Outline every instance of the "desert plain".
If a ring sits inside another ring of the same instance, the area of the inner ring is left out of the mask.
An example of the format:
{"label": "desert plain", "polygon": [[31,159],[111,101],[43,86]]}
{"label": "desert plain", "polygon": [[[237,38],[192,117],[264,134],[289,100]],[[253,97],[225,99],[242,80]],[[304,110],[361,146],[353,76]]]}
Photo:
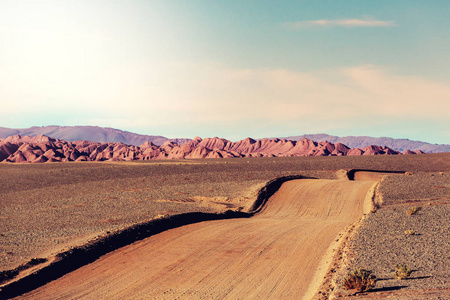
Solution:
{"label": "desert plain", "polygon": [[[380,156],[291,157],[175,160],[128,162],[77,162],[34,164],[0,164],[0,265],[2,277],[0,298],[16,297],[26,299],[90,299],[94,298],[129,299],[312,299],[344,298],[359,299],[448,299],[450,295],[449,269],[450,153]],[[344,290],[341,283],[348,271],[358,267],[372,270],[378,279],[376,287],[370,291],[362,293]],[[80,260],[99,244],[104,246],[101,255],[51,277],[58,260]],[[413,268],[412,276],[406,280],[396,280],[392,274],[393,267],[401,262]],[[120,239],[125,231],[133,236],[128,244],[105,251],[112,235]],[[188,221],[146,234],[153,224],[176,222],[178,215],[189,215]],[[416,215],[408,215],[405,211],[412,206],[422,207]],[[268,188],[278,178],[286,178],[268,194]],[[413,235],[405,234],[405,230],[415,230]]]}

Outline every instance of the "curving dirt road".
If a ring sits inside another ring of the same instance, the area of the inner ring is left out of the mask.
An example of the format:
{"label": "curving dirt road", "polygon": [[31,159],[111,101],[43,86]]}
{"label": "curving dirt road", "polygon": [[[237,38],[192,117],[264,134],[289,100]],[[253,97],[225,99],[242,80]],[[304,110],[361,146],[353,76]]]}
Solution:
{"label": "curving dirt road", "polygon": [[219,299],[299,299],[310,296],[314,291],[313,278],[328,248],[343,229],[360,218],[363,213],[364,200],[370,188],[374,185],[374,181],[343,181],[302,179],[285,182],[270,199],[262,211],[252,218],[202,222],[166,231],[113,252],[36,290],[22,296],[27,299]]}

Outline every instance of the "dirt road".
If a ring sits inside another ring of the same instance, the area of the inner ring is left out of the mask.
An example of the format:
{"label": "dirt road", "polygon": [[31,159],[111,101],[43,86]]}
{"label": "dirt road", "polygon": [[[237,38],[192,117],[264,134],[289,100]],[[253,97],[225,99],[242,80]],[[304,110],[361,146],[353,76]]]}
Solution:
{"label": "dirt road", "polygon": [[363,203],[369,190],[373,185],[374,181],[340,181],[303,179],[286,182],[269,200],[261,212],[249,219],[235,219],[203,222],[169,230],[115,251],[22,297],[29,299],[240,299],[295,299],[308,298],[314,290],[313,278],[329,246],[343,229],[360,218],[363,213]]}

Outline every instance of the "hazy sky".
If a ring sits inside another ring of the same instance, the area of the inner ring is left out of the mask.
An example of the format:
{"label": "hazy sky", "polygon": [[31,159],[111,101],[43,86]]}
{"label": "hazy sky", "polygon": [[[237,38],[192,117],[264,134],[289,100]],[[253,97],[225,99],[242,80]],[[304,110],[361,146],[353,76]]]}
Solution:
{"label": "hazy sky", "polygon": [[0,5],[0,127],[21,128],[50,125],[91,125],[112,127],[139,133],[172,137],[221,137],[236,140],[250,136],[254,138],[297,135],[309,133],[327,133],[341,136],[354,135],[386,136],[450,144],[450,1],[381,0],[373,1],[306,1],[224,0],[98,1],[65,0],[42,1],[1,0]]}

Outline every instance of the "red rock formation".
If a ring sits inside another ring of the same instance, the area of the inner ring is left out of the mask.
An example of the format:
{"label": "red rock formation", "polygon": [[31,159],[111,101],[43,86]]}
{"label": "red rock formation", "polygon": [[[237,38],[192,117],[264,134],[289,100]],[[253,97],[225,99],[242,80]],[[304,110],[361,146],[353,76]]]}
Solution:
{"label": "red rock formation", "polygon": [[332,152],[331,154],[333,155],[340,156],[346,156],[350,149],[350,148],[345,145],[341,143],[338,143],[334,144],[335,148]]}
{"label": "red rock formation", "polygon": [[11,144],[10,142],[3,140],[1,141],[0,142],[0,161],[2,161],[4,160],[17,151],[20,146],[17,144]]}
{"label": "red rock formation", "polygon": [[356,156],[363,155],[364,152],[360,149],[356,148],[353,148],[351,149],[347,152],[348,157],[349,156]]}
{"label": "red rock formation", "polygon": [[[369,146],[362,149],[355,148],[350,149],[343,144],[326,142],[317,143],[305,138],[299,141],[295,141],[283,139],[266,139],[256,140],[249,138],[236,142],[216,137],[203,139],[197,137],[190,141],[181,145],[169,140],[159,147],[150,142],[146,142],[139,146],[132,146],[121,143],[103,143],[83,141],[68,142],[43,136],[34,137],[14,135],[0,141],[0,161],[11,162],[30,162],[34,163],[76,161],[116,161],[162,159],[180,159],[254,157],[299,156],[334,156],[357,155],[391,155],[402,154],[387,147]],[[420,151],[407,151],[403,154],[414,154]]]}

